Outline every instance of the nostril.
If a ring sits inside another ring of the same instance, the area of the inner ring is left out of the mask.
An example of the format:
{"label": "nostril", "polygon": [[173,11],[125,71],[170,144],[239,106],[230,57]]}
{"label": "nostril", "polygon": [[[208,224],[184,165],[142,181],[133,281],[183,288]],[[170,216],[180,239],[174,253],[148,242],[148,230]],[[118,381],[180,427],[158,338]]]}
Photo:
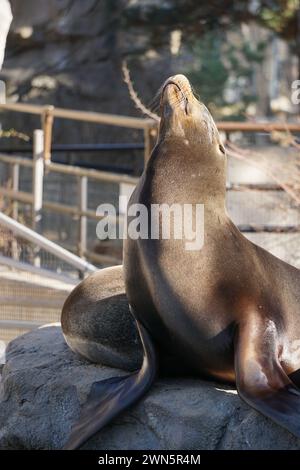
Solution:
{"label": "nostril", "polygon": [[189,113],[189,103],[187,98],[185,98],[185,114],[188,115]]}

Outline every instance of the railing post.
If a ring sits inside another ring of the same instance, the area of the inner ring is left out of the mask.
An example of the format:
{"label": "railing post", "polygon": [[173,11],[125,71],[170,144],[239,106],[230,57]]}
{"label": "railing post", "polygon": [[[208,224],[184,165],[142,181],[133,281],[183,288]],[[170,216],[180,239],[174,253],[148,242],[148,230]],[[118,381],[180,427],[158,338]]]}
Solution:
{"label": "railing post", "polygon": [[[12,190],[17,193],[19,189],[19,165],[18,163],[14,163],[12,166]],[[16,220],[18,220],[18,201],[14,200],[12,206],[12,217]]]}
{"label": "railing post", "polygon": [[43,188],[44,166],[44,160],[43,156],[44,148],[44,134],[42,130],[38,129],[34,131],[33,142],[33,164],[32,187],[33,194],[32,217],[32,228],[40,233],[41,230],[41,214],[43,198]]}
{"label": "railing post", "polygon": [[53,123],[54,119],[53,114],[54,106],[50,105],[46,106],[43,112],[42,117],[42,126],[44,134],[44,146],[43,150],[44,154],[44,161],[46,165],[50,163],[51,161],[51,153],[52,137]]}
{"label": "railing post", "polygon": [[[12,166],[12,190],[17,193],[19,189],[19,164],[15,163]],[[12,257],[15,261],[19,259],[18,247],[18,243],[15,237],[14,236],[12,243]],[[18,201],[14,200],[13,199],[12,208],[12,218],[16,220],[18,220],[18,212],[19,206]]]}
{"label": "railing post", "polygon": [[87,219],[86,215],[82,215],[82,211],[87,211],[88,207],[88,180],[87,176],[80,176],[79,179],[79,234],[78,249],[78,253],[79,257],[84,258],[87,250]]}
{"label": "railing post", "polygon": [[[36,232],[41,233],[41,222],[42,214],[41,214],[43,202],[43,189],[44,167],[44,132],[40,129],[35,129],[33,137],[33,163],[32,186],[33,197],[32,212],[32,227]],[[34,250],[34,262],[35,266],[40,265],[40,259],[38,255],[39,250]]]}

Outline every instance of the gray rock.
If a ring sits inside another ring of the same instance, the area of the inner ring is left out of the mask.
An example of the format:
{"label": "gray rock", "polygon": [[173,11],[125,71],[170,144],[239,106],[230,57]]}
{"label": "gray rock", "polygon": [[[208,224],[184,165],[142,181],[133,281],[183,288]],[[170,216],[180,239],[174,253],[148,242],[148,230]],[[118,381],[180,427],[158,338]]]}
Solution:
{"label": "gray rock", "polygon": [[[247,406],[231,388],[198,379],[176,379],[159,379],[149,393],[137,404],[92,438],[83,448],[103,450],[123,449],[181,449],[185,450],[210,449],[300,449],[300,441],[287,432]],[[59,326],[49,325],[18,338],[9,345],[7,352],[7,361],[0,386],[0,449],[61,449],[69,434],[72,424],[79,414],[81,405],[85,400],[91,385],[95,381],[122,374],[123,371],[92,364],[78,359],[70,350],[65,343]]]}

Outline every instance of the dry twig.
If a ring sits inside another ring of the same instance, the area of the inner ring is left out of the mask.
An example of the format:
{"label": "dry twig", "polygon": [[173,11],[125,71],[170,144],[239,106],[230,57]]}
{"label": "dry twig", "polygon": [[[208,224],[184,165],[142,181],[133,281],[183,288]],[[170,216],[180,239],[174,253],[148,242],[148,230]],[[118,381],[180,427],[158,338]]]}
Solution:
{"label": "dry twig", "polygon": [[143,104],[134,88],[130,75],[126,60],[125,59],[122,63],[122,69],[124,80],[128,88],[129,94],[137,109],[139,109],[143,114],[148,116],[156,121],[159,121],[160,119],[158,115],[154,113],[150,110]]}

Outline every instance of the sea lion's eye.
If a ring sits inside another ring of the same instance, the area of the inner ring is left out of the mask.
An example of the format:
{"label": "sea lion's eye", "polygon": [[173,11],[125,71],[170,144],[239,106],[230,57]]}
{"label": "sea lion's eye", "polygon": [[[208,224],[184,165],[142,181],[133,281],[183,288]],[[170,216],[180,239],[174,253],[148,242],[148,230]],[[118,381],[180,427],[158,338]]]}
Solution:
{"label": "sea lion's eye", "polygon": [[224,146],[221,144],[219,144],[219,149],[225,156],[226,152]]}

